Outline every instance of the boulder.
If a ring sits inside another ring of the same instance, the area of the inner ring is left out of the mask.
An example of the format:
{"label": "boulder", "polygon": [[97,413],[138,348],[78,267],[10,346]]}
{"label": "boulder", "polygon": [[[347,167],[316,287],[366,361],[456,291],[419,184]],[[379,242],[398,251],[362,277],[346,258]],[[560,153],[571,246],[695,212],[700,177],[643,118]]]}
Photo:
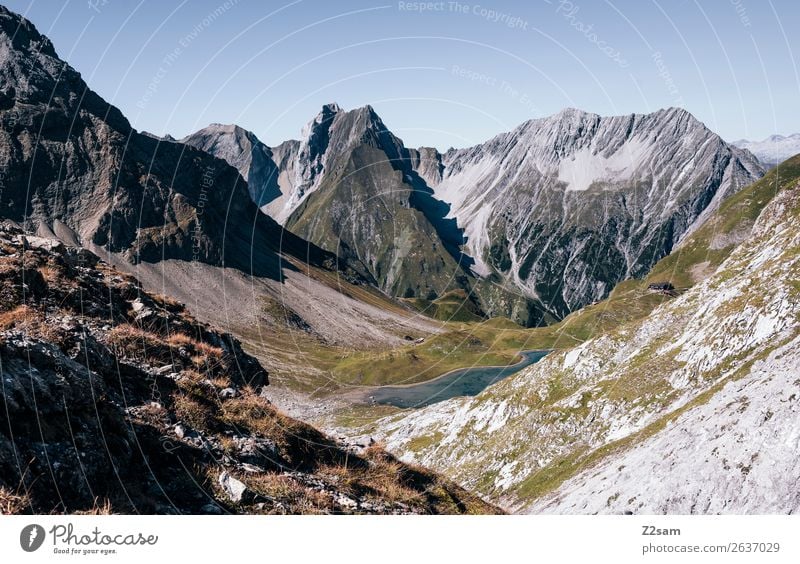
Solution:
{"label": "boulder", "polygon": [[245,496],[248,491],[246,485],[226,471],[223,471],[218,478],[218,482],[227,498],[233,503],[237,504],[242,502]]}

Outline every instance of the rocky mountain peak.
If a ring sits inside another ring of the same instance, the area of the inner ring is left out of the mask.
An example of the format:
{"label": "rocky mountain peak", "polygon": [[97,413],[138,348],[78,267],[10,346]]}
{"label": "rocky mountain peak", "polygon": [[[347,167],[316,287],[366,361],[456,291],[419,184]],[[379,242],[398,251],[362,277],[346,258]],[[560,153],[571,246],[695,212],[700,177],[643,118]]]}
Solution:
{"label": "rocky mountain peak", "polygon": [[210,144],[226,145],[233,149],[237,148],[246,151],[250,151],[255,147],[266,152],[270,153],[270,148],[259,140],[254,133],[235,124],[227,124],[213,123],[208,126],[182,139],[181,142],[195,146],[216,155],[215,151],[205,147]]}
{"label": "rocky mountain peak", "polygon": [[569,123],[577,123],[589,121],[593,121],[601,117],[597,114],[576,108],[570,107],[566,107],[556,113],[548,117],[542,118],[545,120],[552,123],[564,122]]}
{"label": "rocky mountain peak", "polygon": [[324,105],[315,118],[308,123],[301,131],[301,139],[305,140],[314,136],[318,136],[320,131],[327,131],[332,121],[336,115],[342,112],[341,108],[337,103],[333,102]]}
{"label": "rocky mountain peak", "polygon": [[322,113],[328,112],[333,113],[337,113],[343,110],[337,102],[331,102],[323,105],[321,112]]}
{"label": "rocky mountain peak", "polygon": [[[604,296],[621,279],[640,276],[710,214],[727,197],[763,174],[763,169],[751,154],[727,144],[684,108],[669,107],[647,114],[604,116],[570,107],[548,117],[530,120],[477,146],[440,153],[432,148],[406,149],[400,139],[393,135],[370,105],[348,111],[335,104],[327,104],[305,128],[302,139],[274,148],[279,196],[262,209],[282,224],[331,249],[342,243],[325,230],[310,215],[340,214],[365,193],[380,185],[396,185],[403,206],[411,193],[437,228],[450,234],[445,243],[467,255],[471,273],[487,279],[498,275],[528,300],[541,301],[541,309],[557,318]],[[358,176],[359,195],[349,187],[330,201],[307,204],[308,198],[323,186],[332,191],[354,183]],[[516,319],[524,323],[536,322],[537,317],[522,313]],[[372,257],[376,271],[386,271],[379,257]],[[509,310],[486,308],[496,315],[509,315]],[[488,290],[485,303],[497,301]],[[378,232],[380,220],[376,219],[372,230]],[[596,268],[601,256],[604,268]]]}
{"label": "rocky mountain peak", "polygon": [[200,149],[226,161],[237,169],[246,181],[251,198],[260,208],[280,196],[277,180],[278,172],[273,160],[272,150],[258,139],[254,133],[234,124],[225,124],[213,123],[208,126],[184,138],[181,142]]}
{"label": "rocky mountain peak", "polygon": [[231,124],[211,123],[206,129],[210,131],[215,131],[222,133],[233,135],[237,138],[246,139],[251,139],[255,138],[255,135],[249,131],[236,124]]}
{"label": "rocky mountain peak", "polygon": [[333,131],[337,133],[337,142],[351,144],[366,141],[370,139],[378,140],[380,136],[389,133],[383,122],[372,106],[367,105],[351,110],[345,110],[335,103],[325,104],[316,117],[303,128],[300,142],[321,152],[328,147],[323,144],[330,139]]}
{"label": "rocky mountain peak", "polygon": [[[497,272],[528,295],[540,297],[549,311],[558,317],[602,297],[622,278],[641,276],[730,195],[761,176],[764,170],[751,154],[727,144],[683,108],[666,108],[650,114],[632,114],[606,117],[570,108],[548,117],[531,120],[480,145],[443,154],[441,180],[433,185],[435,196],[450,205],[450,214],[466,232],[468,254],[476,259],[476,271],[484,276]],[[605,271],[605,266],[613,262],[618,266]]]}
{"label": "rocky mountain peak", "polygon": [[[277,244],[294,249],[279,226],[252,203],[260,194],[249,194],[247,185],[235,168],[205,152],[180,143],[166,142],[133,130],[120,111],[93,92],[74,69],[56,57],[54,50],[27,20],[4,9],[0,14],[0,157],[6,173],[0,200],[0,215],[24,226],[26,230],[58,235],[71,244],[87,247],[100,254],[111,253],[121,260],[133,263],[178,259],[236,268],[257,276],[278,277],[279,263]],[[267,147],[262,146],[265,166],[272,166]],[[306,250],[307,244],[288,234],[290,239]]]}
{"label": "rocky mountain peak", "polygon": [[10,38],[14,49],[26,52],[32,55],[40,54],[55,58],[58,58],[55,49],[51,41],[47,37],[42,35],[30,21],[12,12],[0,4],[0,29],[2,33]]}
{"label": "rocky mountain peak", "polygon": [[71,107],[79,106],[82,113],[93,116],[98,121],[104,121],[117,131],[126,135],[132,127],[117,109],[106,102],[86,86],[79,73],[59,58],[50,40],[39,33],[33,24],[26,19],[0,6],[0,111],[7,110],[13,111],[16,119],[11,120],[19,130],[27,123],[41,130],[42,120],[30,122],[25,114],[35,105],[48,106],[52,112],[47,115],[47,123],[43,133],[50,133],[62,126],[65,131],[69,130],[69,123],[62,121],[61,116]]}

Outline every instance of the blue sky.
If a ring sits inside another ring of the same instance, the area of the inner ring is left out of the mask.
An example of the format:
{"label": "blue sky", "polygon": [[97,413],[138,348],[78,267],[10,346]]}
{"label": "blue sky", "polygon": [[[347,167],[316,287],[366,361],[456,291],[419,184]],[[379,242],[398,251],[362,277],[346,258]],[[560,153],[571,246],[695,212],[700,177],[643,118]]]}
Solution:
{"label": "blue sky", "polygon": [[59,55],[79,70],[92,88],[123,110],[136,128],[179,137],[213,122],[241,124],[270,145],[296,136],[324,103],[335,101],[347,109],[370,103],[408,146],[462,147],[480,142],[531,118],[549,115],[568,105],[606,115],[650,111],[669,106],[683,106],[728,140],[800,131],[800,63],[798,30],[800,5],[796,0],[549,0],[416,3],[412,2],[296,0],[72,0],[62,3],[44,0],[5,1],[9,8],[25,15],[54,42]]}

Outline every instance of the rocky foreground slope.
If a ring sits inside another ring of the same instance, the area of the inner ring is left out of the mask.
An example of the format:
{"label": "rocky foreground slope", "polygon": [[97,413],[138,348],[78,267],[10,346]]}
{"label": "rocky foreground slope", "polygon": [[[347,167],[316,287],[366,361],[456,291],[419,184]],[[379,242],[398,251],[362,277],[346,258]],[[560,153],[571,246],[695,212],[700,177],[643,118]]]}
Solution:
{"label": "rocky foreground slope", "polygon": [[793,513],[800,510],[800,442],[800,285],[800,185],[800,159],[776,169],[713,217],[705,230],[656,267],[662,276],[694,277],[692,288],[656,308],[650,315],[617,328],[567,351],[553,353],[537,364],[471,398],[457,399],[379,421],[375,427],[391,449],[405,460],[424,463],[507,506],[521,511],[582,513],[613,512],[659,513]]}
{"label": "rocky foreground slope", "polygon": [[242,513],[483,513],[497,510],[428,470],[401,463],[375,445],[364,449],[344,446],[310,426],[281,414],[260,394],[268,376],[255,359],[243,352],[237,339],[196,321],[177,301],[144,292],[136,280],[112,268],[87,251],[67,247],[55,240],[29,236],[8,222],[0,226],[0,366],[2,373],[2,400],[0,414],[0,512]]}

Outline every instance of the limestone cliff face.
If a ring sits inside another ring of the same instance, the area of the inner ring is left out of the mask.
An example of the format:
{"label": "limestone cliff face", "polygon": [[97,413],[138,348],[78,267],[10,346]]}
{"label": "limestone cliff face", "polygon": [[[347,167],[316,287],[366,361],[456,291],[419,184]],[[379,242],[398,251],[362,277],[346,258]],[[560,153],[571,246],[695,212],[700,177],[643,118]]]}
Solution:
{"label": "limestone cliff face", "polygon": [[547,310],[558,317],[606,296],[616,283],[626,278],[641,277],[661,258],[670,252],[685,234],[704,221],[724,199],[763,175],[763,169],[752,155],[727,144],[685,110],[672,108],[650,114],[603,117],[570,108],[548,118],[530,121],[483,144],[466,149],[454,150],[427,160],[432,163],[441,160],[441,180],[433,185],[435,196],[451,205],[450,214],[466,232],[466,252],[476,260],[475,272],[497,276],[529,296],[537,296]]}

